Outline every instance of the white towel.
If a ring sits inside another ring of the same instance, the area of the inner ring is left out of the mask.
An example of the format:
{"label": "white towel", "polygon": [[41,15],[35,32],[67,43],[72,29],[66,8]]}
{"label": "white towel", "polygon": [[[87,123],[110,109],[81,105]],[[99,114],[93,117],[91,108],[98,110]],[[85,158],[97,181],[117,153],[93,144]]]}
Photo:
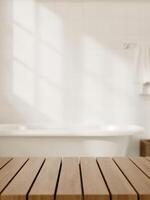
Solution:
{"label": "white towel", "polygon": [[136,48],[136,63],[138,74],[138,80],[139,90],[140,94],[149,95],[150,95],[150,45],[145,43],[140,43],[142,44],[138,44]]}

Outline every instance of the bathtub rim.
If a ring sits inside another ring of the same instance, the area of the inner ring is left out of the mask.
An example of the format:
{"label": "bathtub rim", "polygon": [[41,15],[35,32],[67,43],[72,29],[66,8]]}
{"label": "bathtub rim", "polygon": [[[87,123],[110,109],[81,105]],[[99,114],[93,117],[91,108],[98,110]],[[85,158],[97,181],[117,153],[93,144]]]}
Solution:
{"label": "bathtub rim", "polygon": [[[112,137],[127,136],[131,136],[140,134],[144,134],[144,129],[142,126],[131,124],[126,125],[122,126],[116,125],[110,125],[99,127],[84,127],[78,128],[80,127],[70,128],[59,127],[53,128],[29,128],[28,126],[20,124],[5,124],[0,124],[0,137],[48,137]],[[14,127],[18,127],[19,128],[14,128]],[[8,125],[8,129],[7,126],[7,125]],[[5,127],[4,129],[2,128]]]}
{"label": "bathtub rim", "polygon": [[120,137],[129,136],[133,136],[141,134],[143,134],[143,132],[118,132],[120,133],[115,132],[111,133],[109,132],[95,132],[93,131],[92,133],[86,132],[87,133],[79,132],[80,133],[74,132],[65,133],[53,132],[47,132],[44,130],[43,132],[42,129],[39,133],[39,131],[33,131],[33,132],[28,130],[29,131],[3,131],[1,132],[0,130],[0,137],[57,137],[67,137],[65,138],[72,137],[91,137],[89,138],[98,137]]}

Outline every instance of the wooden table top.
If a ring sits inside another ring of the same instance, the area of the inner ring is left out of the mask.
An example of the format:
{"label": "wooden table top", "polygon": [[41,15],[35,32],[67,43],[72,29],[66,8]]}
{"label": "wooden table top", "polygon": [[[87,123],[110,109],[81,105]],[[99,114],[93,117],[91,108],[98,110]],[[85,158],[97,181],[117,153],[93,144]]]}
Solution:
{"label": "wooden table top", "polygon": [[84,157],[78,158],[74,157],[68,158],[67,157],[61,158],[60,157],[38,158],[33,157],[29,158],[22,157],[20,158],[17,157],[13,158],[0,157],[0,200],[54,200],[52,199],[61,200],[78,200],[82,199],[87,200],[150,200],[150,157],[133,157],[129,158],[125,157],[108,158],[102,157],[97,158],[91,157]]}

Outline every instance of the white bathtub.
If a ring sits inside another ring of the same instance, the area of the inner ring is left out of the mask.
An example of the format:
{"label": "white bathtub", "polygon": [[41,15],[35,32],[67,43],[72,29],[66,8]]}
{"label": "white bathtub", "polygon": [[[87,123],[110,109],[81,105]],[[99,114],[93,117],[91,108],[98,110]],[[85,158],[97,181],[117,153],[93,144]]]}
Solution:
{"label": "white bathtub", "polygon": [[128,154],[128,146],[131,139],[133,135],[139,134],[144,132],[144,129],[142,127],[134,125],[122,126],[114,126],[96,127],[88,127],[76,128],[78,127],[70,128],[53,128],[46,125],[40,125],[30,124],[26,125],[10,124],[0,124],[0,156],[124,156]]}

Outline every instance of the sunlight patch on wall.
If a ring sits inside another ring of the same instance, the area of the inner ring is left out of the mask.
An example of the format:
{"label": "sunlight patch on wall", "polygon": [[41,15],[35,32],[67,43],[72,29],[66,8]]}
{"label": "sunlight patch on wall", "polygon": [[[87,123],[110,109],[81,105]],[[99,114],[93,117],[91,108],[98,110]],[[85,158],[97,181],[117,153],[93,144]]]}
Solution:
{"label": "sunlight patch on wall", "polygon": [[[104,73],[108,74],[110,70],[111,66],[109,65],[112,64],[111,61],[114,55],[113,54],[107,47],[100,43],[101,42],[92,37],[84,35],[82,42],[83,50],[82,48],[83,54],[84,69],[88,72],[92,74],[98,75],[99,77],[103,77]],[[105,70],[102,70],[103,69]]]}
{"label": "sunlight patch on wall", "polygon": [[[99,83],[99,81],[103,78],[103,74],[101,74],[107,70],[107,68],[106,67],[108,63],[107,59],[107,49],[101,45],[99,44],[100,43],[91,37],[85,36],[84,35],[82,43],[83,47],[82,48],[83,60],[84,74],[83,81],[83,85],[84,99],[85,105],[87,104],[88,109],[95,110],[96,112],[97,106],[98,104],[99,106],[98,100],[99,94],[103,95],[104,92],[103,89]],[[110,66],[109,69],[110,71]]]}
{"label": "sunlight patch on wall", "polygon": [[[129,70],[127,69],[128,63],[121,54],[122,53],[118,54],[114,47],[111,50],[111,45],[106,43],[105,46],[101,43],[95,38],[88,36],[84,36],[82,45],[83,45],[82,51],[83,55],[83,62],[84,72],[83,85],[84,117],[89,116],[88,120],[92,122],[92,120],[99,123],[98,120],[101,119],[101,113],[106,113],[103,116],[103,120],[106,123],[110,123],[118,121],[118,114],[120,117],[120,121],[124,121],[131,118],[132,114],[131,109],[129,110],[126,105],[131,105],[131,98],[128,96],[129,88],[131,88],[130,82],[126,81],[130,78]],[[119,109],[120,113],[117,112]]]}
{"label": "sunlight patch on wall", "polygon": [[42,40],[47,42],[48,43],[54,48],[58,51],[62,51],[63,43],[63,28],[62,19],[57,15],[45,6],[41,4],[40,3],[38,10],[39,30],[39,35]]}
{"label": "sunlight patch on wall", "polygon": [[13,27],[13,57],[19,60],[23,63],[28,67],[32,69],[35,67],[35,38],[30,34],[18,25],[14,24]]}
{"label": "sunlight patch on wall", "polygon": [[18,97],[22,99],[27,103],[30,105],[34,106],[34,96],[35,84],[34,79],[35,81],[35,76],[33,72],[32,72],[28,69],[22,64],[15,60],[14,59],[13,66],[13,71],[14,79],[13,84],[14,92]]}
{"label": "sunlight patch on wall", "polygon": [[[90,122],[88,123],[96,123],[100,124],[102,122],[98,121],[101,119],[101,113],[105,113],[107,114],[103,116],[103,121],[110,123],[109,122],[109,118],[112,118],[113,112],[113,97],[112,99],[113,93],[113,86],[114,88],[113,81],[114,76],[113,71],[113,61],[114,53],[107,49],[108,48],[99,42],[99,41],[92,37],[86,35],[83,37],[82,44],[83,66],[84,70],[83,83],[83,94],[84,110],[84,114],[85,118]],[[111,102],[110,100],[111,97]]]}
{"label": "sunlight patch on wall", "polygon": [[39,74],[43,76],[53,84],[56,84],[57,86],[61,86],[62,80],[62,56],[59,54],[52,48],[41,43],[40,45],[39,43]]}
{"label": "sunlight patch on wall", "polygon": [[25,28],[33,32],[35,31],[35,2],[34,0],[13,0],[13,20],[24,27]]}
{"label": "sunlight patch on wall", "polygon": [[49,9],[41,3],[32,0],[28,1],[14,0],[13,11],[14,16],[13,17],[13,86],[12,84],[13,93],[25,103],[35,108],[40,113],[44,114],[52,119],[59,120],[62,115],[62,99],[63,97],[61,92],[62,82],[62,67],[63,62],[61,53],[62,49],[63,37],[63,26],[61,17],[55,14],[53,10]]}

